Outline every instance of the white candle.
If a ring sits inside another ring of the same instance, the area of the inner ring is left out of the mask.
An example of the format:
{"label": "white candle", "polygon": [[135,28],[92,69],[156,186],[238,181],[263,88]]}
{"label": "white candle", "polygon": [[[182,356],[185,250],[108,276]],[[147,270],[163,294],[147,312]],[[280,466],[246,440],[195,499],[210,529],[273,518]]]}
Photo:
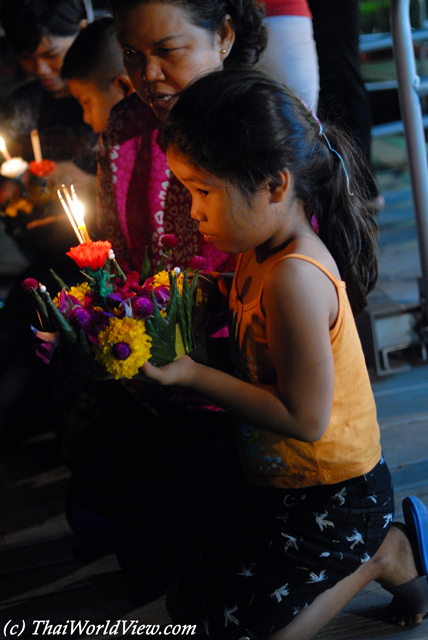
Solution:
{"label": "white candle", "polygon": [[15,157],[5,161],[1,165],[0,170],[0,174],[5,177],[10,178],[17,178],[22,175],[26,171],[28,167],[28,163],[20,157]]}
{"label": "white candle", "polygon": [[73,205],[72,210],[73,215],[79,230],[82,234],[86,243],[90,243],[91,241],[88,233],[86,227],[84,220],[84,207],[78,199],[74,189],[74,185],[71,185],[71,189]]}
{"label": "white candle", "polygon": [[85,242],[77,227],[69,209],[63,198],[59,189],[57,191],[58,197],[62,205],[67,216],[74,231],[80,244],[82,244]]}
{"label": "white candle", "polygon": [[72,194],[71,197],[66,185],[61,185],[65,196],[65,201],[62,196],[60,190],[57,191],[59,199],[67,215],[79,241],[81,244],[86,243],[90,243],[91,241],[84,222],[84,208],[76,196],[73,185],[71,187]]}
{"label": "white candle", "polygon": [[31,138],[33,149],[34,157],[36,162],[41,162],[43,158],[42,157],[39,135],[37,130],[32,130],[31,133]]}
{"label": "white candle", "polygon": [[1,137],[0,138],[0,150],[6,160],[9,161],[12,159],[10,154],[8,150],[7,149],[4,139]]}

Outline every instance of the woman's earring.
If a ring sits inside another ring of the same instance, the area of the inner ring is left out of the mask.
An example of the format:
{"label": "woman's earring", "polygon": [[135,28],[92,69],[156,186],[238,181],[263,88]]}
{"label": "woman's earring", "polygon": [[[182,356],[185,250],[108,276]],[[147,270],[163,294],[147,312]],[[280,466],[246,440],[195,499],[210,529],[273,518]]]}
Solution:
{"label": "woman's earring", "polygon": [[221,49],[220,52],[221,54],[225,54],[226,53],[226,49]]}

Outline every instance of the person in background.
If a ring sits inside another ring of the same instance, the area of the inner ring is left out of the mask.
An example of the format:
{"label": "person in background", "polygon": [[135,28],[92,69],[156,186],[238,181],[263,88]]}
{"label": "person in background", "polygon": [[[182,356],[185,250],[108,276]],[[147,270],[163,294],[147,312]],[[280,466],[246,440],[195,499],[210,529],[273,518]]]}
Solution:
{"label": "person in background", "polygon": [[[4,102],[0,131],[12,156],[21,156],[28,162],[34,159],[31,137],[31,130],[38,129],[43,158],[55,161],[55,170],[49,177],[54,185],[73,183],[88,214],[95,201],[96,147],[97,137],[83,119],[82,108],[70,94],[66,81],[60,76],[64,56],[80,31],[88,23],[84,0],[15,0],[1,3],[0,18],[6,37],[22,68],[30,79],[12,92]],[[61,429],[53,391],[55,380],[34,353],[34,343],[29,326],[39,323],[37,317],[33,316],[18,281],[10,290],[0,320],[0,333],[5,336],[0,353],[0,436],[8,440],[41,428]],[[20,278],[34,277],[49,288],[55,283],[50,272],[52,268],[67,281],[76,277],[75,271],[66,253],[76,240],[70,225],[63,213],[53,187],[50,198],[42,208],[39,219],[14,238],[27,260],[27,270],[20,274]],[[51,401],[42,405],[37,426],[32,418],[32,408],[35,398],[45,395],[49,387]],[[64,406],[64,398],[58,397],[59,406]]]}
{"label": "person in background", "polygon": [[124,67],[122,53],[118,44],[113,17],[103,17],[90,24],[80,32],[65,56],[61,72],[62,78],[66,80],[70,92],[83,108],[83,119],[96,133],[100,133],[107,124],[112,107],[129,94],[133,92],[133,87]]}
{"label": "person in background", "polygon": [[317,107],[319,88],[319,76],[317,55],[312,26],[312,18],[307,0],[265,0],[266,14],[265,23],[269,31],[268,44],[257,67],[284,83],[290,88],[316,112]]}
{"label": "person in background", "polygon": [[[320,80],[319,106],[318,111],[320,118],[337,124],[349,132],[362,152],[369,166],[371,161],[371,133],[372,119],[369,98],[361,71],[359,47],[360,23],[360,11],[359,0],[307,0],[313,19],[313,28],[318,56]],[[371,172],[366,171],[363,176],[369,198],[369,205],[376,212],[384,207],[384,199]]]}
{"label": "person in background", "polygon": [[21,156],[27,161],[33,159],[30,132],[34,129],[38,129],[43,156],[57,163],[54,178],[57,183],[65,182],[86,185],[94,194],[94,175],[96,171],[95,137],[89,126],[83,122],[82,110],[70,94],[67,83],[60,75],[64,56],[79,32],[88,23],[84,0],[17,0],[2,3],[0,17],[7,39],[16,55],[19,63],[31,80],[14,91],[6,103],[2,121],[7,123],[7,145],[13,156]]}

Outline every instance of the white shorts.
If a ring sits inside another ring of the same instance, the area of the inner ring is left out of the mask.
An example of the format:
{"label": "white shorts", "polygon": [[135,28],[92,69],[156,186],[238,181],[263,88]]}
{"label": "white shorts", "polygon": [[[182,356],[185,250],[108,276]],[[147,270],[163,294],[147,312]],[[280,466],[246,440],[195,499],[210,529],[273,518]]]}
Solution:
{"label": "white shorts", "polygon": [[258,68],[284,83],[294,91],[316,113],[319,89],[319,80],[318,61],[312,26],[311,18],[300,16],[273,16],[265,18],[265,23],[269,31],[269,36],[267,48],[263,53],[258,64]]}

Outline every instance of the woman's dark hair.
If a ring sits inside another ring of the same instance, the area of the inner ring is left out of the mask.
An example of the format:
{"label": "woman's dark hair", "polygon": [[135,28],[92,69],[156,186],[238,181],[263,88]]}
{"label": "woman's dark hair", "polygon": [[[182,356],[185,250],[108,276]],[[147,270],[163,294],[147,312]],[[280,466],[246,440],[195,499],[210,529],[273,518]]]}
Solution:
{"label": "woman's dark hair", "polygon": [[329,147],[314,114],[285,86],[257,71],[226,70],[209,74],[193,82],[183,91],[171,111],[164,128],[164,141],[167,146],[173,145],[194,164],[236,186],[248,198],[269,181],[275,181],[279,171],[286,169],[292,174],[296,197],[304,204],[310,221],[315,214],[319,229],[319,235],[333,256],[346,283],[351,306],[356,315],[367,303],[367,294],[374,287],[377,277],[377,226],[375,218],[369,211],[360,172],[364,162],[346,136],[335,127],[325,125],[323,130],[333,149],[340,153],[349,176],[351,195],[348,190],[347,177],[339,157]]}
{"label": "woman's dark hair", "polygon": [[229,55],[224,61],[225,68],[231,67],[236,68],[251,68],[259,59],[267,43],[267,30],[263,22],[264,12],[264,5],[256,0],[113,0],[112,4],[114,15],[122,15],[129,10],[146,3],[155,2],[162,2],[168,4],[175,4],[187,11],[193,24],[210,31],[214,34],[220,32],[229,14],[232,19],[235,31],[235,41]]}
{"label": "woman's dark hair", "polygon": [[1,3],[1,22],[7,37],[14,51],[19,55],[25,52],[32,52],[36,50],[43,36],[47,35],[64,36],[75,35],[79,30],[79,23],[87,17],[84,0],[9,0]]}

